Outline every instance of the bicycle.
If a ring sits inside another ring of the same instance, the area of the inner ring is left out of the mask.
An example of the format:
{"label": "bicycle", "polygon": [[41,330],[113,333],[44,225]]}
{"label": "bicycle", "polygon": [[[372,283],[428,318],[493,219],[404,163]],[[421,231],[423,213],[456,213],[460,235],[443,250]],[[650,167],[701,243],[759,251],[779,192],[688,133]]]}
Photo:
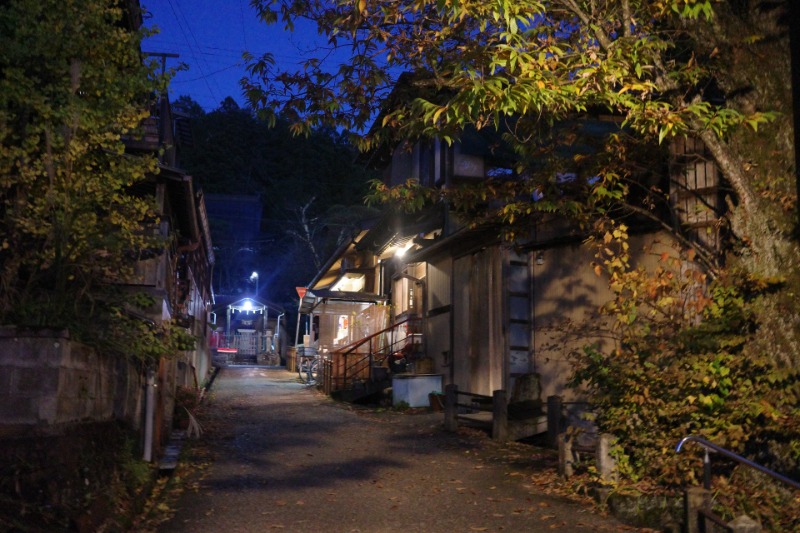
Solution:
{"label": "bicycle", "polygon": [[297,368],[299,377],[302,382],[308,384],[312,384],[316,383],[319,372],[320,359],[319,355],[304,355],[298,357],[298,361]]}

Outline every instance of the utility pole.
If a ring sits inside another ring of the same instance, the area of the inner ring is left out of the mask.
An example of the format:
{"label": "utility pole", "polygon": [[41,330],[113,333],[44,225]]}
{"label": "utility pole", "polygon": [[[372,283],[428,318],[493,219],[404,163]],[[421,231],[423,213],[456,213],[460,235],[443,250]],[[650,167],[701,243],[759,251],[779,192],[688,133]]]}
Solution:
{"label": "utility pole", "polygon": [[167,58],[178,58],[180,55],[172,53],[156,52],[143,52],[144,57],[157,57],[161,58],[161,65],[162,69],[161,74],[164,75],[166,70],[166,62]]}

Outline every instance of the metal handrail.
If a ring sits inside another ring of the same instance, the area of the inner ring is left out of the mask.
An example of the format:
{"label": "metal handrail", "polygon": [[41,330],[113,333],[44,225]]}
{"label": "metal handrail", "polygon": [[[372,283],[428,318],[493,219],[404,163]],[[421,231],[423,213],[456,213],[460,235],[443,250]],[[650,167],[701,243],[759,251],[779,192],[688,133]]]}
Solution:
{"label": "metal handrail", "polygon": [[695,442],[703,446],[705,454],[704,457],[704,488],[710,489],[710,466],[709,449],[740,463],[755,469],[770,476],[771,477],[800,490],[800,483],[736,454],[704,439],[696,436],[687,436],[680,441],[676,448],[676,453],[680,453],[684,444],[688,442]]}
{"label": "metal handrail", "polygon": [[[373,366],[377,363],[382,363],[400,341],[392,341],[391,343],[380,348],[376,348],[373,343],[375,337],[383,333],[378,333],[369,338],[368,349],[366,352],[360,352],[354,351],[359,347],[364,346],[365,342],[347,351],[337,351],[337,353],[344,358],[345,364],[341,378],[342,385],[345,389],[350,378],[357,375],[362,371]],[[347,364],[347,357],[353,355],[358,358],[349,364]]]}
{"label": "metal handrail", "polygon": [[[383,334],[392,332],[400,326],[416,321],[420,321],[419,318],[414,317],[412,318],[407,318],[399,322],[385,328],[377,332],[355,341],[334,351],[347,354],[355,351],[355,349],[377,337]],[[391,344],[395,343],[393,340]]]}
{"label": "metal handrail", "polygon": [[406,341],[404,340],[391,340],[381,348],[376,348],[373,343],[380,336],[389,332],[394,339],[394,333],[399,327],[409,323],[420,321],[419,318],[413,317],[404,320],[334,351],[334,353],[343,357],[347,360],[347,356],[353,354],[361,355],[356,350],[365,344],[369,344],[368,352],[359,359],[345,366],[343,374],[340,378],[342,382],[342,386],[346,388],[348,383],[348,378],[350,374],[354,375],[366,368],[371,368],[378,361],[382,362],[400,342]]}

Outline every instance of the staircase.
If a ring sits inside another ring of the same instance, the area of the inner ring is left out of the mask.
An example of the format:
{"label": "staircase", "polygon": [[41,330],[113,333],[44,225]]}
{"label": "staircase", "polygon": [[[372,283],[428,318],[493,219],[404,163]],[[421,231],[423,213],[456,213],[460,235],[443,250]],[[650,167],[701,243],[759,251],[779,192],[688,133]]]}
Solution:
{"label": "staircase", "polygon": [[391,386],[392,367],[397,368],[393,361],[399,360],[407,353],[411,353],[410,342],[418,340],[421,326],[421,318],[409,318],[333,352],[330,357],[324,364],[322,381],[325,392],[335,398],[344,401],[355,402],[377,394]]}

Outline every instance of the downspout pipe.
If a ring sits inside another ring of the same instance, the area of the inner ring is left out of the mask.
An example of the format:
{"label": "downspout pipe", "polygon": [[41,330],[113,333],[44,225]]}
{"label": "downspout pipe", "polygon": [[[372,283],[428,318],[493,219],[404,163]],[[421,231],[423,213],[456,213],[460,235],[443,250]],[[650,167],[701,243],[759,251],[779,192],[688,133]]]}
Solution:
{"label": "downspout pipe", "polygon": [[[282,312],[277,315],[277,322],[274,336],[273,337],[273,344],[277,344],[277,349],[279,356],[283,356],[282,349],[282,336],[280,328],[281,328],[281,319],[286,313]],[[277,343],[275,341],[275,337],[277,337]]]}
{"label": "downspout pipe", "polygon": [[151,463],[153,452],[154,420],[155,402],[155,371],[149,366],[146,371],[145,400],[144,443],[143,460]]}
{"label": "downspout pipe", "polygon": [[303,298],[301,296],[298,306],[297,320],[296,327],[296,332],[294,345],[297,346],[299,342],[300,329],[301,315],[301,310]]}

